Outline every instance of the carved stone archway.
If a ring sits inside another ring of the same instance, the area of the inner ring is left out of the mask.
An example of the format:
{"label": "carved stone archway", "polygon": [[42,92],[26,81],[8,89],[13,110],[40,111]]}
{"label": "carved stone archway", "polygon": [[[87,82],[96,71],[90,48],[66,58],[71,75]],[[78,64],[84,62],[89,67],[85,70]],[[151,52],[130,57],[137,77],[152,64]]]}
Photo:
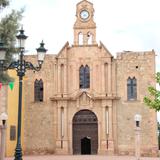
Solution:
{"label": "carved stone archway", "polygon": [[73,118],[72,125],[73,123],[73,154],[97,154],[98,146],[98,121],[97,117],[92,111],[88,110],[81,110],[75,114]]}

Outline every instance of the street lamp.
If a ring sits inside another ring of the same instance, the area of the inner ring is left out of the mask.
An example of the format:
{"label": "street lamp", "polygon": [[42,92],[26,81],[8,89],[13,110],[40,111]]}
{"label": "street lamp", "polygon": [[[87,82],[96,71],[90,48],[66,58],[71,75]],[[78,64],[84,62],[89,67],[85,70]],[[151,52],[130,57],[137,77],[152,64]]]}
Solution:
{"label": "street lamp", "polygon": [[0,160],[4,160],[5,154],[5,136],[6,122],[7,118],[8,120],[8,116],[4,111],[2,114],[1,112],[0,118],[2,122],[1,131],[1,141],[0,156]]}
{"label": "street lamp", "polygon": [[140,130],[141,132],[140,124],[142,117],[140,114],[136,114],[134,117],[135,123],[136,121],[135,134],[135,152],[136,160],[140,160]]}
{"label": "street lamp", "polygon": [[15,151],[15,159],[13,160],[22,160],[22,155],[21,138],[21,121],[22,103],[22,84],[23,76],[24,76],[27,69],[30,70],[32,70],[39,71],[41,68],[44,60],[45,54],[47,51],[44,47],[44,45],[43,40],[40,44],[40,46],[37,50],[38,60],[38,66],[34,66],[31,62],[26,61],[24,58],[25,45],[25,41],[27,38],[26,34],[25,36],[24,34],[24,30],[20,28],[19,35],[15,36],[17,37],[20,51],[19,55],[19,59],[8,64],[5,63],[6,59],[5,58],[7,49],[1,41],[0,44],[0,70],[5,71],[9,69],[16,69],[17,73],[17,75],[19,78],[19,91],[18,108],[18,126],[17,139],[17,143]]}

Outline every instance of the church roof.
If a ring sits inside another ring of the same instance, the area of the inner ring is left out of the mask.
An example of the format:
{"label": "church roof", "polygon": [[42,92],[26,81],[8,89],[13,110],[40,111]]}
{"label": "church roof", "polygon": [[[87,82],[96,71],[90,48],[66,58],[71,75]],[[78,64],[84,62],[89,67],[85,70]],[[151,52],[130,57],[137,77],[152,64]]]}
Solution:
{"label": "church roof", "polygon": [[106,52],[108,53],[110,57],[113,57],[109,50],[108,50],[104,44],[100,41],[100,47],[103,47]]}
{"label": "church roof", "polygon": [[68,40],[59,52],[56,57],[57,58],[60,56],[64,49],[68,47],[69,45],[69,43]]}

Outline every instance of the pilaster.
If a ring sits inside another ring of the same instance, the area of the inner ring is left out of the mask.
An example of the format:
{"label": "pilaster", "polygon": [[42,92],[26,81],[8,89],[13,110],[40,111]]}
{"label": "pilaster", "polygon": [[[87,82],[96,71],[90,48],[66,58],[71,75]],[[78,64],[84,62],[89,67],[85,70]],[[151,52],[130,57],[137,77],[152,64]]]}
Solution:
{"label": "pilaster", "polygon": [[108,147],[107,153],[109,154],[113,154],[114,152],[114,148],[113,133],[113,114],[112,110],[113,110],[112,106],[108,106],[109,116],[109,133],[108,138],[107,142],[108,140],[107,145],[108,145],[107,149]]}
{"label": "pilaster", "polygon": [[112,62],[108,63],[108,96],[111,96],[112,92],[112,70],[111,63]]}
{"label": "pilaster", "polygon": [[[67,101],[62,101],[58,106],[58,124],[57,122],[58,126],[57,136],[56,145],[56,153],[59,154],[68,154],[69,150],[69,145],[68,130],[68,125],[67,121],[68,123],[67,107]],[[62,115],[61,111],[62,113],[62,107],[63,109],[63,115]]]}
{"label": "pilaster", "polygon": [[[99,153],[102,154],[106,154],[113,155],[114,153],[114,148],[113,131],[113,109],[112,102],[102,101],[102,122],[104,122],[100,125],[102,125],[101,128],[102,133],[101,134],[100,148]],[[108,128],[105,127],[107,127],[106,123],[109,123],[108,124]],[[108,122],[107,121],[107,120],[106,116],[108,116]],[[108,113],[107,115],[106,114],[106,109]]]}
{"label": "pilaster", "polygon": [[64,85],[64,94],[67,94],[67,83],[68,85],[67,76],[68,78],[67,73],[67,64],[64,64],[64,83],[63,81]]}

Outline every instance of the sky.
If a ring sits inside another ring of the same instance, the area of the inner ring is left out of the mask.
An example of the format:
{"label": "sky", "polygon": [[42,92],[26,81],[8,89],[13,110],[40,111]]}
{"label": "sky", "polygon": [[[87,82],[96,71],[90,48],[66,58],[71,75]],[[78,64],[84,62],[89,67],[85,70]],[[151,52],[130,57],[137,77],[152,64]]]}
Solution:
{"label": "sky", "polygon": [[[95,12],[94,17],[97,27],[97,42],[102,41],[110,52],[116,57],[116,52],[120,52],[125,50],[134,51],[150,51],[154,49],[156,53],[156,67],[157,71],[160,71],[160,11],[159,7],[160,1],[158,0],[90,0],[94,5]],[[81,0],[11,0],[10,8],[7,9],[7,12],[12,8],[16,9],[25,8],[24,16],[22,22],[23,27],[27,36],[29,36],[26,43],[26,47],[27,53],[36,53],[35,49],[39,47],[39,43],[44,39],[45,46],[48,50],[48,54],[57,54],[68,40],[71,46],[73,43],[73,26],[76,19],[76,4]],[[160,122],[160,113],[158,116]]]}

